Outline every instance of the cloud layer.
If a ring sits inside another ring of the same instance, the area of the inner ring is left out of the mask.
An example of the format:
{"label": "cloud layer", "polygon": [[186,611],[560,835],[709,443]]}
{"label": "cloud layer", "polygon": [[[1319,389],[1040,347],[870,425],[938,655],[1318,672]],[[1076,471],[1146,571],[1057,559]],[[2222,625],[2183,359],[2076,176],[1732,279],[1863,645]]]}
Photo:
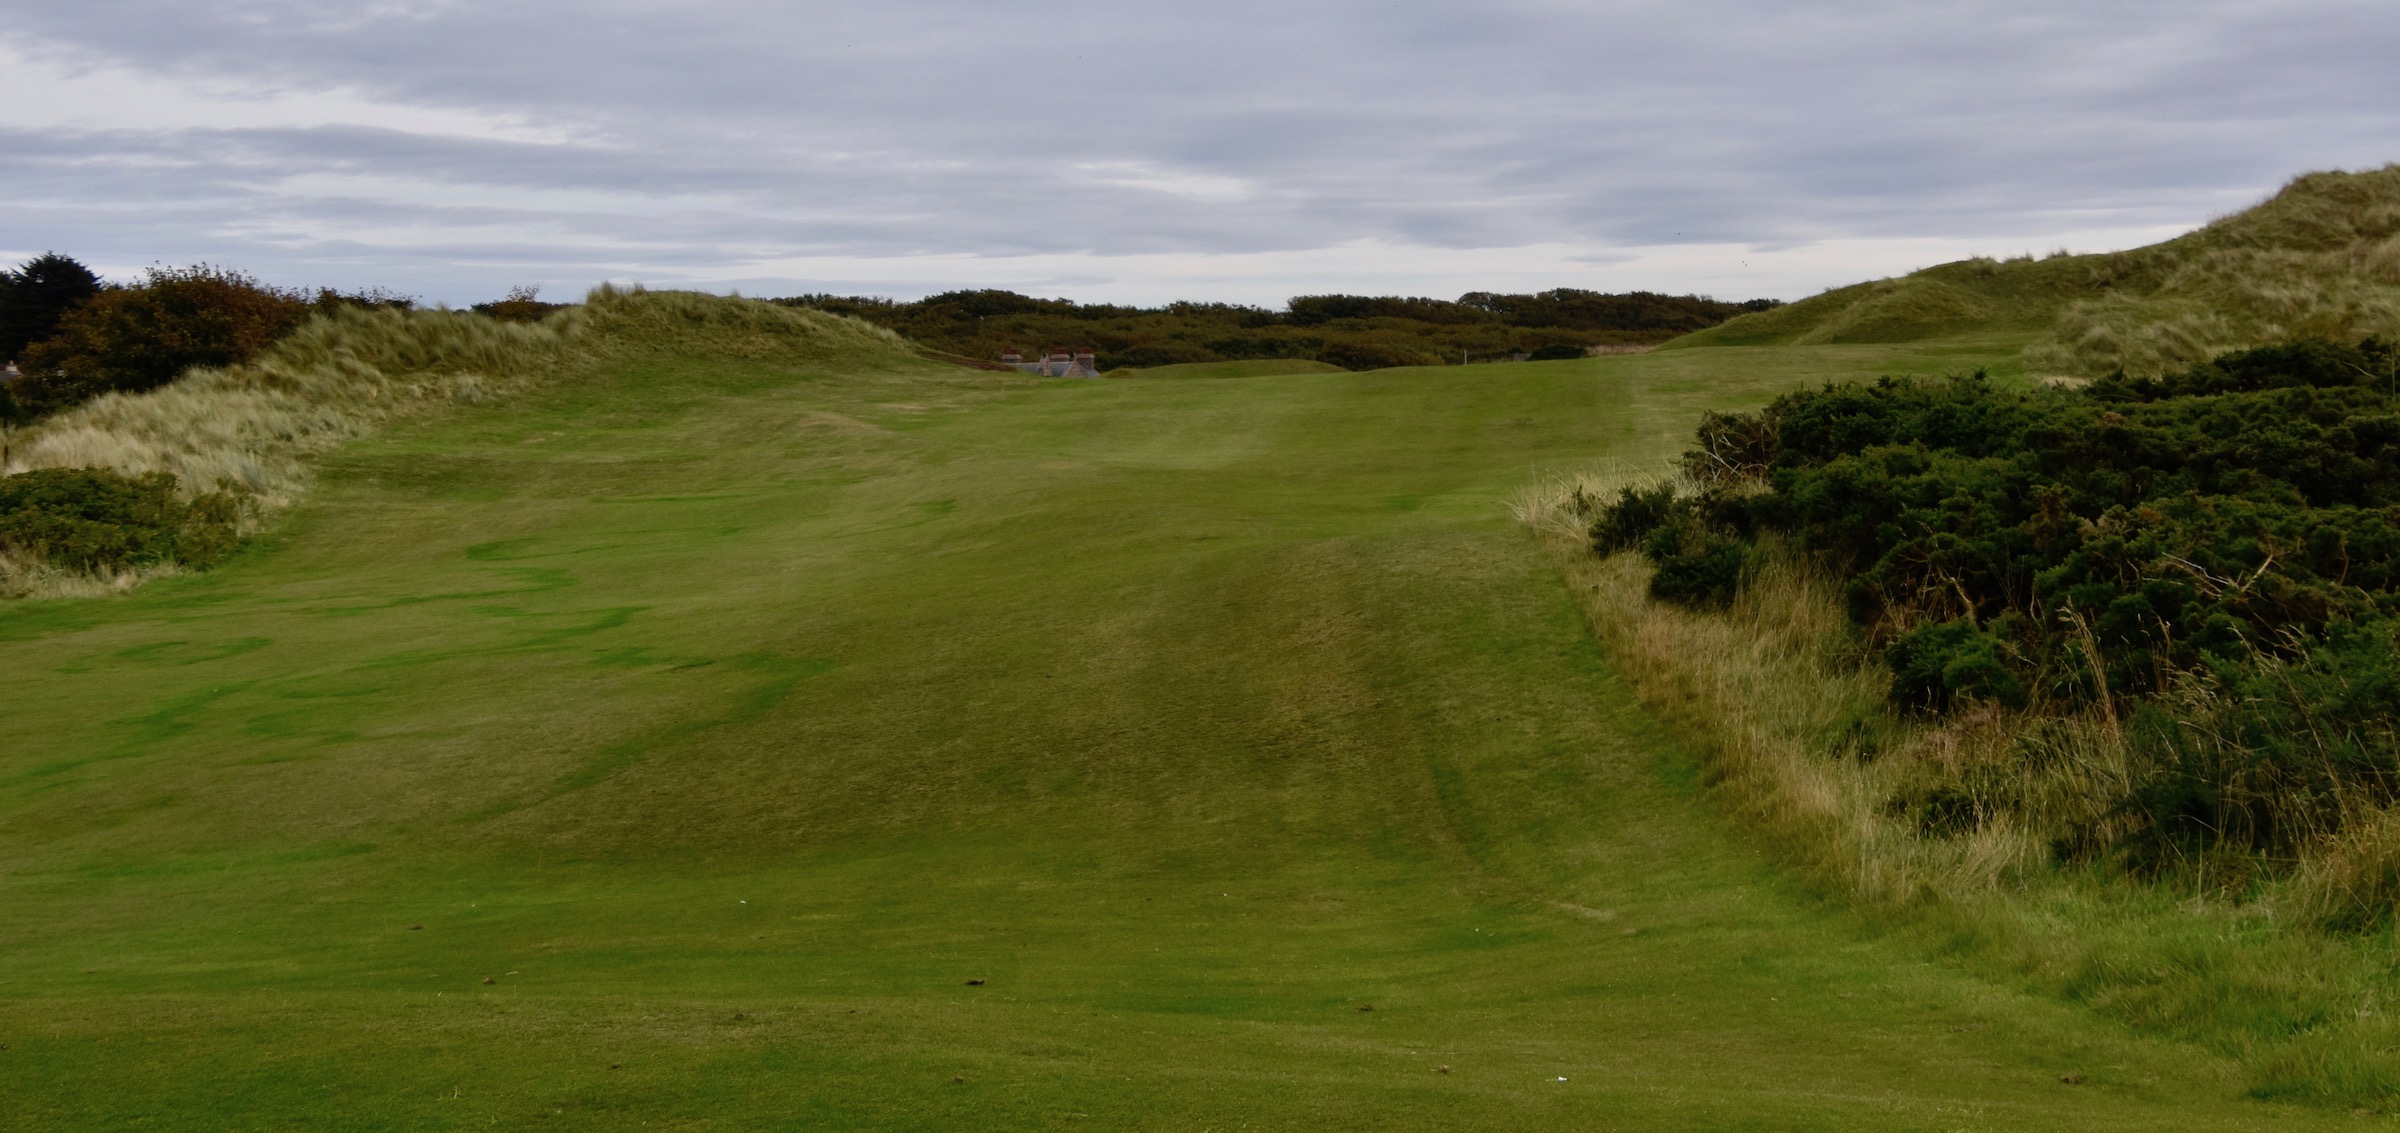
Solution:
{"label": "cloud layer", "polygon": [[605,278],[764,291],[864,290],[903,295],[968,284],[1140,302],[1181,296],[1263,302],[1321,289],[1450,293],[1485,287],[1645,287],[1787,297],[1960,254],[2139,243],[2249,203],[2295,172],[2400,160],[2400,23],[2383,3],[1696,3],[978,3],[938,0],[813,5],[413,2],[337,6],[270,0],[188,4],[0,0],[0,253],[64,249],[120,275],[156,260],[237,263],[281,283],[388,286],[457,302],[537,280],[568,291]]}

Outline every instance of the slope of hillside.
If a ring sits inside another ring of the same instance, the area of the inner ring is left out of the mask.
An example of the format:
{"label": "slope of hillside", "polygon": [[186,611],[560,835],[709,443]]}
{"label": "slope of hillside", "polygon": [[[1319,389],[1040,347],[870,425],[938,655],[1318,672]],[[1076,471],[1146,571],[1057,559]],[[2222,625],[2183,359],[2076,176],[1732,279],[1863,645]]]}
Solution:
{"label": "slope of hillside", "polygon": [[1843,287],[1775,310],[1750,314],[1676,340],[1668,346],[1911,342],[1972,331],[2004,333],[2024,343],[2024,365],[2033,372],[2099,376],[2118,369],[2151,377],[2235,349],[2302,334],[2347,338],[2400,334],[2400,164],[2360,173],[2313,173],[2296,179],[2267,201],[2170,241],[2121,252],[2001,261],[1976,259],[1941,265],[1900,277]]}
{"label": "slope of hillside", "polygon": [[2324,1118],[2241,1098],[2252,1072],[2212,1053],[2131,1036],[2084,1009],[1970,977],[1825,905],[1724,832],[1686,756],[1634,706],[1545,559],[1497,505],[1533,464],[1662,458],[1698,413],[1833,376],[1945,368],[1963,359],[1916,348],[1838,346],[1233,381],[1049,382],[896,362],[821,361],[690,336],[479,411],[400,421],[337,452],[289,521],[226,566],[101,603],[22,603],[0,610],[9,710],[0,759],[0,1077],[8,1129],[1279,1128],[2282,1129]]}
{"label": "slope of hillside", "polygon": [[[855,319],[687,292],[658,292],[602,286],[581,305],[560,309],[538,323],[508,322],[450,310],[337,307],[313,317],[250,363],[221,369],[195,369],[167,386],[136,394],[108,394],[13,433],[2,475],[41,469],[99,469],[124,476],[167,475],[184,499],[219,493],[238,513],[241,530],[253,533],[305,494],[317,460],[340,445],[397,421],[493,402],[548,383],[583,381],[602,366],[648,355],[684,353],[867,369],[913,363],[913,348],[890,332]],[[77,595],[125,588],[144,577],[180,569],[174,560],[92,570],[68,570],[0,541],[0,598]]]}

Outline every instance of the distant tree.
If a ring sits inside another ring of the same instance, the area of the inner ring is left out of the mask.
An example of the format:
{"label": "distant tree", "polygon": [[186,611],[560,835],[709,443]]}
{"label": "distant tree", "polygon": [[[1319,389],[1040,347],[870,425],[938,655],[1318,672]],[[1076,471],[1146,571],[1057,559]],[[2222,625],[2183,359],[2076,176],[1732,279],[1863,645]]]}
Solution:
{"label": "distant tree", "polygon": [[970,358],[998,358],[1005,350],[1088,345],[1113,366],[1146,367],[1181,362],[1321,357],[1332,343],[1371,343],[1388,353],[1352,358],[1363,365],[1409,365],[1525,353],[1564,342],[1582,346],[1655,344],[1743,313],[1747,306],[1703,297],[1647,293],[1608,294],[1559,288],[1536,294],[1469,293],[1455,301],[1408,296],[1308,295],[1292,297],[1282,310],[1219,303],[1177,302],[1146,308],[1045,299],[1000,290],[954,291],[904,303],[885,298],[806,295],[773,301],[857,317],[888,327],[931,349]]}
{"label": "distant tree", "polygon": [[414,310],[417,300],[376,286],[361,290],[346,292],[330,288],[320,288],[311,302],[312,309],[319,312],[328,312],[342,308]]}
{"label": "distant tree", "polygon": [[72,258],[53,252],[32,259],[14,271],[0,272],[0,360],[17,360],[28,346],[53,336],[64,313],[102,290],[98,276]]}
{"label": "distant tree", "polygon": [[237,271],[198,265],[183,269],[152,269],[141,286],[106,289],[63,316],[53,337],[26,348],[15,392],[19,401],[34,413],[54,412],[107,392],[134,392],[167,384],[192,366],[222,366],[247,361],[306,317],[311,306],[302,296],[265,286]]}
{"label": "distant tree", "polygon": [[1566,360],[1585,357],[1589,351],[1583,346],[1569,343],[1544,345],[1528,352],[1528,360],[1533,361]]}
{"label": "distant tree", "polygon": [[530,322],[539,320],[565,305],[538,300],[540,285],[522,285],[511,289],[502,300],[473,304],[470,310],[504,321]]}

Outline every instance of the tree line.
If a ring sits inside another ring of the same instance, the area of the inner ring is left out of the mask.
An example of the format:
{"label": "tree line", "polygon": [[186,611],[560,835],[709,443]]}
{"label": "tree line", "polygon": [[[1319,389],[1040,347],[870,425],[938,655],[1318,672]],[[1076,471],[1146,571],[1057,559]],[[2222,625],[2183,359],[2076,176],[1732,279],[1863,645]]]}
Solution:
{"label": "tree line", "polygon": [[1593,347],[1644,347],[1780,303],[1766,299],[1738,302],[1646,292],[1611,294],[1563,288],[1532,294],[1469,293],[1456,300],[1389,296],[1315,295],[1294,297],[1280,310],[1236,304],[1181,302],[1146,308],[1037,298],[1003,290],[952,291],[909,302],[882,298],[815,294],[771,300],[786,305],[811,307],[874,321],[930,348],[970,358],[995,359],[1004,351],[1090,346],[1105,369],[1256,359],[1315,359],[1354,369],[1499,360],[1521,355],[1537,359],[1583,357]]}

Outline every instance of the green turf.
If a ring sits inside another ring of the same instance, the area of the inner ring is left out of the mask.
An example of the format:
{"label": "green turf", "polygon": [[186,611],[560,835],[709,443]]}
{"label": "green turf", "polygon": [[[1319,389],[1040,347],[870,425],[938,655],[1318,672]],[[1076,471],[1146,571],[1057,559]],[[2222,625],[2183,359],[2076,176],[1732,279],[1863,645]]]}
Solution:
{"label": "green turf", "polygon": [[10,1130],[576,1128],[1178,1129],[2255,1129],[2325,1120],[2244,1100],[2237,1067],[1948,968],[1799,891],[1710,806],[1688,758],[1630,702],[1504,496],[1547,469],[1665,458],[1700,407],[1749,404],[1798,380],[1973,362],[1976,346],[1683,351],[1567,362],[1191,383],[795,373],[753,362],[657,361],[353,445],[280,531],[219,570],[104,602],[20,604],[0,612],[7,713],[0,781],[0,1127]]}

